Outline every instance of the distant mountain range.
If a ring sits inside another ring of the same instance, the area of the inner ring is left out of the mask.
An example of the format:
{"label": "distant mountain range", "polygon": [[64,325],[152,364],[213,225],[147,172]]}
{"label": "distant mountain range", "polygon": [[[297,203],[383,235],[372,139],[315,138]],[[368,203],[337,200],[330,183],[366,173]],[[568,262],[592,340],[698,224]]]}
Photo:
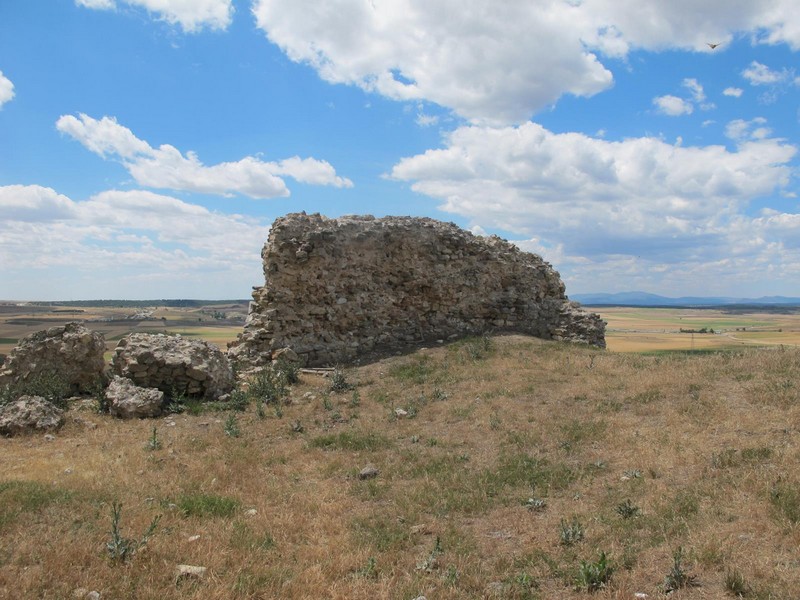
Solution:
{"label": "distant mountain range", "polygon": [[779,305],[800,306],[800,297],[768,296],[757,298],[709,297],[700,297],[690,296],[673,298],[642,292],[635,292],[607,293],[591,293],[569,295],[571,299],[586,305],[656,306],[713,306],[736,305]]}

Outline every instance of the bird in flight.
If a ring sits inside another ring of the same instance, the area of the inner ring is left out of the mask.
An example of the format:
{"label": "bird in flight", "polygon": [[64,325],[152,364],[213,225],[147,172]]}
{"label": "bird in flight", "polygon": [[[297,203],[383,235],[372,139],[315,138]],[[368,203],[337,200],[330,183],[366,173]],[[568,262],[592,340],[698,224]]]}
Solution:
{"label": "bird in flight", "polygon": [[715,43],[707,43],[708,46],[713,50],[721,44]]}

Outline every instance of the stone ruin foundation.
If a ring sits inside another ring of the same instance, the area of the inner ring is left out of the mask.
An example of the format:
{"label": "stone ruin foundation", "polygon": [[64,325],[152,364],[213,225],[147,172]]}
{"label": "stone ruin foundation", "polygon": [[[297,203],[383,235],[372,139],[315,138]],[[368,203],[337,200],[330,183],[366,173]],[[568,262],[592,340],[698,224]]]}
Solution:
{"label": "stone ruin foundation", "polygon": [[229,355],[243,369],[266,365],[282,350],[290,347],[307,367],[350,362],[365,354],[382,353],[413,344],[499,331],[524,333],[545,339],[573,341],[605,348],[605,324],[598,315],[586,312],[568,299],[559,274],[537,255],[520,251],[517,247],[497,237],[478,237],[454,225],[426,218],[354,216],[332,219],[316,214],[295,213],[276,219],[262,253],[265,285],[255,289],[244,331],[230,346]]}
{"label": "stone ruin foundation", "polygon": [[36,332],[22,339],[0,366],[0,386],[12,384],[24,384],[42,376],[55,377],[62,382],[69,385],[72,393],[84,393],[94,391],[96,387],[104,382],[105,360],[104,361],[105,343],[102,333],[88,330],[83,324],[72,322],[63,326],[59,326]]}

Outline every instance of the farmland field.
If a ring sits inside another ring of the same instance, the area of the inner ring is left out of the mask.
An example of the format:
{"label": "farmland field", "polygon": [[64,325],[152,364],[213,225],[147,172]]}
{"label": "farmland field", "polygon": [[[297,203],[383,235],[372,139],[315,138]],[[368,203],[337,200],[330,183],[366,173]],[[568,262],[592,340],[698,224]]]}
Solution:
{"label": "farmland field", "polygon": [[208,302],[190,306],[113,306],[16,304],[12,303],[0,304],[0,354],[8,354],[20,339],[37,331],[64,324],[71,321],[81,321],[89,329],[103,333],[106,339],[108,355],[123,336],[133,332],[178,334],[203,339],[225,349],[227,342],[233,340],[242,329],[247,310],[247,302],[235,302],[219,303]]}
{"label": "farmland field", "polygon": [[[591,311],[597,312],[608,322],[606,337],[609,351],[618,352],[705,351],[760,346],[800,346],[800,309],[771,309],[767,307],[749,312],[737,309],[659,308],[635,307],[586,307]],[[144,307],[69,305],[0,304],[0,354],[8,354],[20,339],[36,331],[75,320],[83,321],[88,328],[105,334],[109,359],[115,345],[126,334],[136,332],[178,334],[208,341],[224,349],[242,330],[247,308],[246,302],[218,304],[198,302],[196,306],[181,307],[163,306]],[[703,329],[710,333],[686,333]]]}
{"label": "farmland field", "polygon": [[[617,352],[702,351],[773,345],[795,346],[800,345],[800,309],[772,309],[764,307],[748,312],[736,309],[660,308],[628,307],[590,307],[586,309],[598,312],[607,323],[606,339],[609,350]],[[707,333],[692,333],[702,330]]]}

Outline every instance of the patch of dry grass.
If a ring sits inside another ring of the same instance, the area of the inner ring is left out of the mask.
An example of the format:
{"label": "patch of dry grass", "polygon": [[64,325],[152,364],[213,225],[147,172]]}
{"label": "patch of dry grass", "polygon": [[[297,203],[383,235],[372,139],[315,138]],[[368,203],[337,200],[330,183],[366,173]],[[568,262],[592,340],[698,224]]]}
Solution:
{"label": "patch of dry grass", "polygon": [[[108,598],[417,598],[583,598],[591,594],[578,584],[582,562],[590,567],[604,551],[614,571],[609,586],[590,595],[599,598],[632,598],[635,591],[659,598],[679,547],[683,567],[701,586],[675,591],[673,598],[730,598],[725,587],[743,585],[751,598],[789,599],[800,586],[796,552],[800,537],[800,478],[798,466],[800,351],[760,350],[692,356],[618,354],[508,335],[490,340],[469,340],[363,366],[345,373],[358,392],[331,393],[328,379],[304,373],[279,417],[270,410],[261,418],[253,407],[237,415],[241,436],[225,435],[226,413],[183,414],[156,421],[120,421],[76,408],[54,442],[38,437],[0,439],[3,470],[0,480],[0,597],[69,597],[76,588],[96,589]],[[111,505],[122,502],[120,527],[124,536],[139,537],[158,514],[163,515],[154,535],[126,564],[112,563],[104,549],[111,531]],[[203,580],[175,582],[176,564],[202,565],[209,569]],[[584,539],[564,543],[561,523],[581,525]],[[369,463],[379,468],[378,478],[361,480],[357,473]],[[156,425],[159,449],[146,448]]]}

